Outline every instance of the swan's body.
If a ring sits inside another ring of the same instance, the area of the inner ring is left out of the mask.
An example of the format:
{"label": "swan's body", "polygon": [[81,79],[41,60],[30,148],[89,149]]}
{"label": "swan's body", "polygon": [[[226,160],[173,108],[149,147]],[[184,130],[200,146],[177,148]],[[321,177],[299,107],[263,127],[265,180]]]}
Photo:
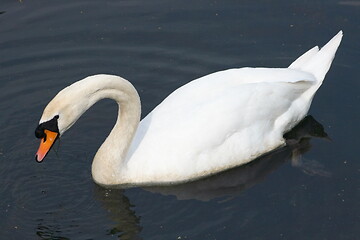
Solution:
{"label": "swan's body", "polygon": [[275,149],[285,144],[283,135],[304,118],[308,111],[314,94],[320,86],[329,68],[342,37],[341,31],[325,46],[320,50],[316,47],[308,51],[287,68],[248,68],[232,69],[214,73],[195,80],[174,91],[139,123],[141,109],[138,94],[132,85],[123,78],[110,75],[97,75],[88,77],[65,88],[50,102],[44,111],[40,124],[53,121],[55,115],[59,116],[56,121],[59,134],[63,134],[84,112],[96,102],[104,98],[112,98],[119,103],[119,114],[117,122],[110,134],[98,151],[93,161],[92,170],[93,177],[96,182],[103,185],[144,185],[183,182],[195,179],[246,163],[265,153]]}

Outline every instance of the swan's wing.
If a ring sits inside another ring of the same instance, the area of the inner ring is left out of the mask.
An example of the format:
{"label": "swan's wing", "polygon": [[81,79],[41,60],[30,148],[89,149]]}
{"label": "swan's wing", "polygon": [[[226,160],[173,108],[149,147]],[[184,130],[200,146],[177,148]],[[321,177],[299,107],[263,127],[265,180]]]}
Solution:
{"label": "swan's wing", "polygon": [[[297,116],[295,112],[304,107],[301,103],[296,103],[303,93],[313,84],[314,78],[311,74],[289,69],[253,69],[248,68],[229,70],[209,75],[193,81],[175,91],[152,111],[140,124],[129,152],[128,158],[129,169],[136,169],[145,176],[153,171],[153,178],[158,176],[160,180],[182,178],[186,179],[200,177],[196,174],[207,174],[248,162],[258,156],[283,144],[283,124],[290,120],[286,118],[288,110],[292,111],[291,116],[295,118],[289,121],[299,121],[304,116]],[[164,176],[170,173],[177,176]]]}

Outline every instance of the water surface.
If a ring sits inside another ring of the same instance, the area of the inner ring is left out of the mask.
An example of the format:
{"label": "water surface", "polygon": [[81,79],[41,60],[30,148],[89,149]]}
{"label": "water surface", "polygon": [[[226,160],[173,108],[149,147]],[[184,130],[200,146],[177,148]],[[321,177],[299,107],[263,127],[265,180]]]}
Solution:
{"label": "water surface", "polygon": [[[359,144],[359,77],[360,7],[358,1],[335,1],[331,0],[309,1],[222,1],[198,0],[190,1],[94,1],[13,1],[5,0],[0,8],[0,232],[3,239],[350,239],[357,239],[360,234],[359,174],[360,169],[357,151]],[[39,143],[33,133],[45,105],[59,90],[75,81],[96,73],[106,73],[119,75],[131,81],[138,90],[142,100],[143,116],[153,109],[161,100],[178,87],[200,76],[223,69],[246,66],[286,67],[298,56],[315,45],[322,45],[340,30],[344,30],[344,38],[331,69],[313,102],[310,113],[322,125],[332,141],[314,138],[301,145],[303,167],[296,167],[292,162],[292,150],[281,149],[269,165],[266,157],[257,164],[230,171],[227,175],[221,175],[191,185],[169,188],[106,190],[93,183],[90,169],[92,158],[114,123],[116,116],[116,104],[108,100],[96,104],[63,136],[59,145],[48,156],[44,164],[37,164],[33,158]]]}

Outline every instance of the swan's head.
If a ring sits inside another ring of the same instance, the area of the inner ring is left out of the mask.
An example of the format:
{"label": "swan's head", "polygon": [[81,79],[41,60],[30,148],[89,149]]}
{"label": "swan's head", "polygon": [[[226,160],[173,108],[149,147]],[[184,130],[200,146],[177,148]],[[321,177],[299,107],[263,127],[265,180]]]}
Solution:
{"label": "swan's head", "polygon": [[140,102],[139,97],[134,87],[126,80],[118,76],[101,74],[89,76],[61,90],[48,104],[44,110],[38,126],[35,131],[36,137],[41,139],[40,147],[36,155],[36,161],[41,162],[44,158],[57,139],[75,123],[81,115],[95,103],[100,100],[105,98],[109,98],[113,99],[119,103],[124,102],[137,106],[137,108],[133,107],[133,109],[137,109],[135,118],[140,118]]}
{"label": "swan's head", "polygon": [[69,86],[58,93],[48,104],[44,110],[43,114],[35,131],[35,136],[41,140],[39,148],[35,158],[39,163],[43,160],[53,145],[60,136],[65,133],[92,104],[92,98],[88,96],[91,95],[81,84],[82,80]]}

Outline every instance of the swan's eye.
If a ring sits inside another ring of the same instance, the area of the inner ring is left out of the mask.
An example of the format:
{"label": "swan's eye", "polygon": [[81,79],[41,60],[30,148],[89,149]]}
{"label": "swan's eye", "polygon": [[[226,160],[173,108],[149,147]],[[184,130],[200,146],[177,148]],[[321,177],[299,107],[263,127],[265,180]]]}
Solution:
{"label": "swan's eye", "polygon": [[46,135],[45,135],[43,126],[41,125],[40,125],[36,128],[35,133],[36,138],[42,139],[40,138],[45,138]]}

